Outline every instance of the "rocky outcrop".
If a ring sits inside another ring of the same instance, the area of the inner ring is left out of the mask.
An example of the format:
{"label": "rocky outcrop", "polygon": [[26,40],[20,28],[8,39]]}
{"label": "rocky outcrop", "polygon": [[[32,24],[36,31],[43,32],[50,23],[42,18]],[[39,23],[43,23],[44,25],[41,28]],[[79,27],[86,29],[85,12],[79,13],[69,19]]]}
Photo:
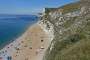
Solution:
{"label": "rocky outcrop", "polygon": [[[44,16],[41,17],[41,23],[44,24],[45,24],[45,29],[52,34],[53,34],[53,38],[51,42],[51,44],[47,50],[45,57],[44,55],[44,60],[53,60],[57,59],[55,60],[60,60],[61,55],[63,50],[68,49],[79,41],[83,39],[85,37],[83,32],[84,28],[86,28],[88,22],[89,24],[90,20],[90,17],[89,19],[90,14],[88,13],[90,8],[89,7],[87,11],[85,5],[84,6],[80,6],[80,4],[82,3],[78,2],[76,3],[69,4],[60,8],[45,8],[45,12]],[[68,7],[70,8],[67,8]],[[53,32],[50,32],[51,31]]]}

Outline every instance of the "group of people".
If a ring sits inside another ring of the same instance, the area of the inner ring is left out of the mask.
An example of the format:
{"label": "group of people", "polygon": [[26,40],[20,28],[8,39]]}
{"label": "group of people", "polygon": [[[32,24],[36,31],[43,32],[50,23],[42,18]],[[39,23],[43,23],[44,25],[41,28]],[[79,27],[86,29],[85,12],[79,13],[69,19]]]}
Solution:
{"label": "group of people", "polygon": [[12,60],[12,57],[10,56],[6,56],[8,57],[0,57],[0,60]]}

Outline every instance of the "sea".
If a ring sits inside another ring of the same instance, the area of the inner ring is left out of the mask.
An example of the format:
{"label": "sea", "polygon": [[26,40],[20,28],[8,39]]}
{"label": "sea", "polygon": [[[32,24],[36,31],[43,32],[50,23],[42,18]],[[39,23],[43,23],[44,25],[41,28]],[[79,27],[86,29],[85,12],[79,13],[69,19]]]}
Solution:
{"label": "sea", "polygon": [[5,46],[13,41],[25,32],[29,26],[30,26],[38,21],[38,17],[35,15],[9,15],[5,14],[7,15],[3,14],[5,15],[0,15],[0,49],[1,49]]}

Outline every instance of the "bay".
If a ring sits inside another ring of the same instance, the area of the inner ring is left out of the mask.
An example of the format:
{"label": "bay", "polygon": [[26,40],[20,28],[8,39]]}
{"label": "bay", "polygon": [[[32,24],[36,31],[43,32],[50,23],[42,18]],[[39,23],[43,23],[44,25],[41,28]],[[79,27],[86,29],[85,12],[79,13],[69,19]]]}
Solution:
{"label": "bay", "polygon": [[38,17],[34,15],[0,15],[0,49],[1,49],[8,44],[13,41],[18,37],[23,34],[26,29],[31,25],[37,22],[38,21]]}

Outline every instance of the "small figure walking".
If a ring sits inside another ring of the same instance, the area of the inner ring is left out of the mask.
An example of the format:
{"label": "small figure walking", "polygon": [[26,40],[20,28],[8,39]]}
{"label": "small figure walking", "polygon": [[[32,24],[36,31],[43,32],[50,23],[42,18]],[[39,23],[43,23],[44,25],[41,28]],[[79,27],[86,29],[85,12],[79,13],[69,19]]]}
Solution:
{"label": "small figure walking", "polygon": [[13,57],[9,56],[8,55],[7,60],[12,60],[12,58]]}

